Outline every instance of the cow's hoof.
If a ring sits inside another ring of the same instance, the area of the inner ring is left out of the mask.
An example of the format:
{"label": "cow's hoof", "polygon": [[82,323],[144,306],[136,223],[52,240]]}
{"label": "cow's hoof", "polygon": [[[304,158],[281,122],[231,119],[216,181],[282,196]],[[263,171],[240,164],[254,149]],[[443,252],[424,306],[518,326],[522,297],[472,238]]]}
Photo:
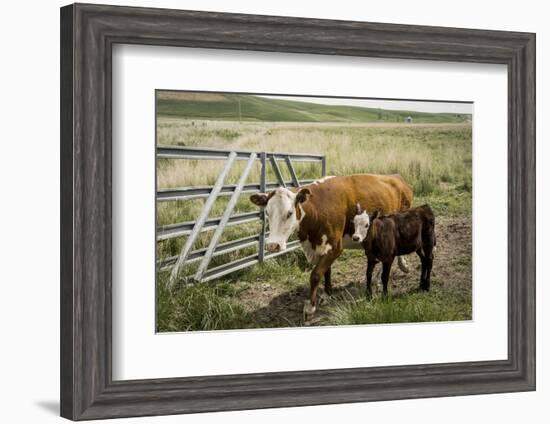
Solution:
{"label": "cow's hoof", "polygon": [[305,300],[304,303],[303,313],[304,323],[307,325],[312,319],[316,310],[316,308],[314,305],[313,306],[309,300]]}
{"label": "cow's hoof", "polygon": [[306,327],[307,326],[311,325],[313,322],[314,315],[309,315],[305,313],[304,312],[303,323]]}

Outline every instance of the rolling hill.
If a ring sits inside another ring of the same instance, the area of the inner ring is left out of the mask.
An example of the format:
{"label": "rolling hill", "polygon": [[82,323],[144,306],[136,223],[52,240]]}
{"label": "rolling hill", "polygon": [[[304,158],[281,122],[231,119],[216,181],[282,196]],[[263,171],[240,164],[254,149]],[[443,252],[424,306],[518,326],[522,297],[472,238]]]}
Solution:
{"label": "rolling hill", "polygon": [[181,92],[159,91],[157,95],[157,115],[167,117],[178,117],[192,119],[235,121],[334,122],[403,122],[409,115],[415,123],[458,123],[468,121],[472,115],[466,114],[444,113],[429,113],[410,111],[400,111],[340,105],[329,105],[262,97],[250,95],[215,93]]}

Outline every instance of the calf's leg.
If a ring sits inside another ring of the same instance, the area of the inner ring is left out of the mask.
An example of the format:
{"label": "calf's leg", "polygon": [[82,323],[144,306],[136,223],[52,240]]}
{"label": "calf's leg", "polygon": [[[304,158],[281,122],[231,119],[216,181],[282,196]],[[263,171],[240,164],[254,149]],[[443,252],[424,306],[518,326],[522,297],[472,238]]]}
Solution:
{"label": "calf's leg", "polygon": [[416,253],[417,253],[421,261],[421,268],[420,281],[420,285],[419,283],[420,290],[425,290],[426,282],[425,284],[426,278],[426,274],[427,266],[426,257],[422,249],[418,249]]}
{"label": "calf's leg", "polygon": [[367,262],[366,279],[366,295],[369,300],[372,296],[372,274],[377,262],[376,259],[372,258],[368,258]]}
{"label": "calf's leg", "polygon": [[425,258],[423,264],[423,277],[420,288],[423,290],[428,291],[430,288],[430,279],[433,262],[433,253],[435,248],[436,242],[436,238],[434,226],[433,222],[424,228],[422,236],[422,250]]}
{"label": "calf's leg", "polygon": [[387,298],[388,290],[388,284],[391,267],[393,263],[394,259],[394,256],[390,259],[383,262],[382,276],[383,292],[383,296]]}
{"label": "calf's leg", "polygon": [[423,265],[423,274],[424,278],[421,280],[421,284],[420,288],[425,291],[429,291],[430,287],[430,278],[433,262],[433,253],[430,246],[428,247],[429,251],[425,251],[425,257]]}
{"label": "calf's leg", "polygon": [[426,262],[425,269],[426,269],[425,273],[425,277],[421,285],[421,290],[428,291],[429,291],[430,287],[430,277],[433,261],[433,259],[431,258],[426,257],[425,262]]}

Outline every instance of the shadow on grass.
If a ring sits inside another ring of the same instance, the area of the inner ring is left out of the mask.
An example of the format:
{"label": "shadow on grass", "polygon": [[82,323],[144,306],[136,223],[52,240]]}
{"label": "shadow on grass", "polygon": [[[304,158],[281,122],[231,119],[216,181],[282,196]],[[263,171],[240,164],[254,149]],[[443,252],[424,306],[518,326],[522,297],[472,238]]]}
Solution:
{"label": "shadow on grass", "polygon": [[450,292],[439,287],[433,287],[431,291],[427,292],[421,290],[417,287],[383,297],[378,290],[369,300],[365,294],[365,283],[351,282],[334,288],[332,297],[325,301],[320,301],[315,316],[310,322],[304,323],[303,318],[303,308],[304,302],[309,296],[309,289],[305,287],[297,288],[283,293],[273,298],[269,304],[254,311],[251,315],[255,323],[255,327],[271,328],[334,325],[350,325],[448,321],[471,320],[471,292],[454,291]]}
{"label": "shadow on grass", "polygon": [[[255,322],[257,327],[269,328],[288,327],[299,327],[304,326],[303,317],[303,313],[304,301],[309,299],[309,286],[304,286],[289,290],[276,296],[270,301],[268,305],[261,307],[252,312],[252,316]],[[322,285],[319,287],[318,294],[320,300],[316,314],[310,325],[328,325],[327,319],[328,315],[328,307],[332,304],[346,299],[350,300],[364,295],[364,285],[357,282],[349,282],[348,284],[334,287],[332,297],[323,302],[321,294],[325,292]]]}

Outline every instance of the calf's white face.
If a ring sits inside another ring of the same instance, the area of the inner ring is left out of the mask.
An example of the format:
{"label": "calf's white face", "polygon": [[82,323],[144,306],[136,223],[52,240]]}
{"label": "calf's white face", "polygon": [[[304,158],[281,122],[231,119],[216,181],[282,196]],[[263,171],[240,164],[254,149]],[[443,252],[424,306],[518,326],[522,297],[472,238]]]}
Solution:
{"label": "calf's white face", "polygon": [[360,243],[364,241],[367,235],[368,229],[370,225],[370,220],[369,216],[366,211],[362,211],[362,212],[356,215],[353,220],[354,226],[354,232],[351,239],[355,242]]}
{"label": "calf's white face", "polygon": [[268,194],[261,193],[250,196],[250,200],[257,205],[264,207],[264,211],[267,217],[269,226],[269,235],[266,241],[266,249],[270,252],[278,252],[286,249],[286,243],[291,234],[298,229],[300,221],[304,218],[305,214],[301,204],[305,202],[312,193],[306,188],[301,189],[297,194],[285,188],[279,188]]}

